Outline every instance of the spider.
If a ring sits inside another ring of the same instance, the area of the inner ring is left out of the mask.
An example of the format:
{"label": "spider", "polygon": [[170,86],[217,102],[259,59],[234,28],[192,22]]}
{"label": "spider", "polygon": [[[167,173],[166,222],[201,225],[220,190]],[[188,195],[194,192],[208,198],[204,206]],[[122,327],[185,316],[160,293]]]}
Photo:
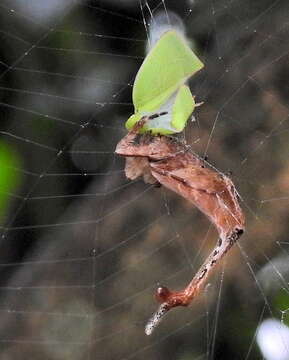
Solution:
{"label": "spider", "polygon": [[193,153],[185,142],[172,137],[161,135],[153,135],[149,133],[139,134],[140,130],[146,122],[150,120],[149,117],[143,117],[117,145],[115,152],[126,158],[125,172],[127,178],[132,180],[142,176],[145,182],[156,185],[160,184],[175,192],[192,203],[209,218],[218,230],[219,238],[215,247],[188,285],[182,291],[172,291],[164,286],[159,286],[156,292],[156,297],[160,305],[158,309],[147,323],[145,333],[150,335],[166,313],[171,309],[178,306],[188,306],[200,291],[209,275],[224,255],[228,252],[244,231],[244,215],[238,201],[238,194],[230,178],[208,166],[207,162]]}

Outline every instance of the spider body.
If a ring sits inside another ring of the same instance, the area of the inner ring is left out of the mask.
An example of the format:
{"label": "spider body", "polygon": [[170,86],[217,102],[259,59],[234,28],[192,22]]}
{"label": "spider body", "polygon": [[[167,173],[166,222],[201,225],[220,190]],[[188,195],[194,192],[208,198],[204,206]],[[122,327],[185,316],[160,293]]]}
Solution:
{"label": "spider body", "polygon": [[126,157],[126,164],[125,171],[127,178],[134,179],[143,176],[145,182],[153,184],[160,184],[173,191],[194,204],[197,208],[205,214],[217,228],[219,235],[219,239],[215,247],[187,287],[183,290],[175,292],[163,287],[158,288],[156,297],[161,304],[159,309],[149,322],[146,328],[146,333],[150,334],[166,312],[176,306],[187,306],[197,294],[212,270],[221,258],[228,252],[244,231],[244,216],[238,201],[238,194],[230,178],[209,166],[206,161],[195,155],[187,144],[174,138],[162,135],[153,135],[149,133],[139,134],[138,131],[148,119],[143,119],[117,144],[116,153]]}

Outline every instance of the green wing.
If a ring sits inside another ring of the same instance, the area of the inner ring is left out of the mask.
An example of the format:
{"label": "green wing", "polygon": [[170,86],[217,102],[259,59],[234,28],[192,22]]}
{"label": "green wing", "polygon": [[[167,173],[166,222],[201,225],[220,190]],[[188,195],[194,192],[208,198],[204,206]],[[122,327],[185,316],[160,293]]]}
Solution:
{"label": "green wing", "polygon": [[[174,101],[167,114],[159,116],[153,119],[148,121],[143,127],[140,132],[143,133],[149,131],[153,134],[160,134],[167,135],[177,133],[182,131],[185,127],[188,120],[190,116],[193,112],[195,107],[195,102],[193,97],[188,86],[182,85],[174,96]],[[131,116],[128,120],[126,124],[127,128],[129,129],[140,120],[142,116],[139,112]]]}
{"label": "green wing", "polygon": [[[173,112],[172,125],[176,130],[163,129],[163,133],[180,132],[183,128],[181,124],[185,124],[188,118],[184,120],[184,116],[194,107],[194,102],[189,89],[186,87],[182,88],[183,85],[191,76],[202,68],[203,64],[188,46],[185,42],[183,38],[174,31],[167,31],[159,40],[147,56],[139,70],[136,77],[133,88],[133,102],[135,109],[135,114],[128,119],[126,126],[129,130],[143,116],[157,112],[168,100],[176,92],[176,97]],[[151,126],[145,126],[146,131]],[[180,107],[184,105],[184,110]],[[188,98],[190,93],[191,99]]]}
{"label": "green wing", "polygon": [[185,128],[187,121],[192,113],[193,113],[195,106],[195,102],[190,90],[188,86],[184,85],[179,89],[179,90],[176,96],[172,111],[172,117],[171,124],[177,131],[175,132],[180,132]]}

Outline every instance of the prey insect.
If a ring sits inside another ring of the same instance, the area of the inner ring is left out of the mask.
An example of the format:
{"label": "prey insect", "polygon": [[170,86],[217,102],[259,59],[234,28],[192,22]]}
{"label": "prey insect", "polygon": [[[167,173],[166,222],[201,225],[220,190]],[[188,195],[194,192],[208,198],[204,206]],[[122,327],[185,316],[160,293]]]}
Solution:
{"label": "prey insect", "polygon": [[142,176],[145,182],[153,184],[160,184],[176,193],[192,203],[210,219],[217,229],[219,238],[215,247],[188,285],[182,291],[172,291],[161,285],[157,290],[156,297],[160,304],[159,308],[146,325],[145,332],[149,336],[166,313],[171,309],[178,306],[187,306],[197,296],[213,269],[234,244],[242,234],[244,230],[244,216],[238,201],[238,194],[230,178],[208,166],[206,162],[193,153],[184,141],[179,141],[175,138],[162,135],[153,135],[147,132],[140,135],[139,131],[150,118],[144,116],[118,144],[115,152],[126,158],[125,172],[128,179],[132,180]]}

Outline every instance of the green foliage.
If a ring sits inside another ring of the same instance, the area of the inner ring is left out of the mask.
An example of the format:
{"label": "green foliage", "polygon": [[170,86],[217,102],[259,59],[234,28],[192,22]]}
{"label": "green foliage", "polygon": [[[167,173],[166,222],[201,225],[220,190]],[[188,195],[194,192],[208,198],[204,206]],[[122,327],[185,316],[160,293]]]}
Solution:
{"label": "green foliage", "polygon": [[283,321],[285,325],[289,326],[289,298],[288,293],[285,289],[281,289],[274,298],[274,304],[277,309],[281,311],[279,312],[283,312]]}
{"label": "green foliage", "polygon": [[20,160],[17,153],[7,144],[1,140],[0,145],[0,223],[2,224],[9,209],[9,202],[11,198],[11,195],[19,185],[21,180],[21,176],[19,171],[15,171],[15,168],[20,168]]}

